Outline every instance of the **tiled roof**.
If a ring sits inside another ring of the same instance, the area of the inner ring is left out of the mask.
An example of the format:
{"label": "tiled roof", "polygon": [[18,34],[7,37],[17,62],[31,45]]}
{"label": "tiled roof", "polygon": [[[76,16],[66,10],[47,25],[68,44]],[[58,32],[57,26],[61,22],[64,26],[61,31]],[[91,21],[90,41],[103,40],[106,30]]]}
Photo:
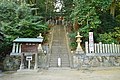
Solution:
{"label": "tiled roof", "polygon": [[25,42],[38,43],[43,42],[43,38],[17,38],[12,42]]}

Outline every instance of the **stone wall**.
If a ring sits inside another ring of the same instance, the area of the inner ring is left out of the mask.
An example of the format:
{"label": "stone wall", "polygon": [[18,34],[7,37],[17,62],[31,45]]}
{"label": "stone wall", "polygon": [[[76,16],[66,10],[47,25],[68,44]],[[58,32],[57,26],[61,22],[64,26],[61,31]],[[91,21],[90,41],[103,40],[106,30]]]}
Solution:
{"label": "stone wall", "polygon": [[113,67],[118,66],[116,67],[120,66],[120,56],[112,56],[108,57],[102,56],[103,57],[95,56],[90,57],[92,56],[86,56],[86,54],[82,55],[79,54],[79,55],[74,54],[73,57],[73,68],[77,68],[78,69],[83,68],[96,67],[110,67],[115,66]]}
{"label": "stone wall", "polygon": [[38,67],[41,68],[45,68],[47,66],[46,61],[46,55],[44,53],[40,53],[39,55],[38,53]]}
{"label": "stone wall", "polygon": [[9,56],[7,55],[3,63],[4,69],[5,70],[18,70],[20,65],[20,57],[18,56]]}

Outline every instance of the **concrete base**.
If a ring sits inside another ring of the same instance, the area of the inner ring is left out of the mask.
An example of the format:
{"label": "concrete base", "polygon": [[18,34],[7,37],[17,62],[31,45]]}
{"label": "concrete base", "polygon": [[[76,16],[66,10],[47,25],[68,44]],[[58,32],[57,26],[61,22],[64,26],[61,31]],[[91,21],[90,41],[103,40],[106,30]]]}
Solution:
{"label": "concrete base", "polygon": [[69,67],[51,67],[47,70],[71,70],[71,68]]}
{"label": "concrete base", "polygon": [[40,70],[38,69],[24,69],[20,70],[20,69],[16,71],[22,73],[22,72],[25,73],[29,73],[38,72]]}

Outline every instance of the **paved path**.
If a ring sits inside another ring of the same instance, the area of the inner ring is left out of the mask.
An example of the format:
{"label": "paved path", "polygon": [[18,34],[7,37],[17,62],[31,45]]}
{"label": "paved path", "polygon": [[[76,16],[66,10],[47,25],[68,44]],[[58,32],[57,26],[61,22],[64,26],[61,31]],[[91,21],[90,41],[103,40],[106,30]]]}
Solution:
{"label": "paved path", "polygon": [[24,73],[22,72],[23,73],[18,73],[10,74],[0,77],[0,80],[120,80],[120,68],[112,68],[110,69],[95,69],[85,70],[81,70],[77,71],[79,70],[65,69],[57,69],[43,70],[39,72]]}

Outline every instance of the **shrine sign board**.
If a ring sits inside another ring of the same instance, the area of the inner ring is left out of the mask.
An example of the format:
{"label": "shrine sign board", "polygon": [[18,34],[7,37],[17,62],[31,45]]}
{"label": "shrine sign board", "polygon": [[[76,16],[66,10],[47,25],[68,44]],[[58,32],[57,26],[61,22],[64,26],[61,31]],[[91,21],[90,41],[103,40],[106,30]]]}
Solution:
{"label": "shrine sign board", "polygon": [[37,53],[38,51],[37,47],[38,49],[38,44],[28,43],[24,43],[24,45],[23,43],[21,47],[22,51],[20,52],[24,52]]}
{"label": "shrine sign board", "polygon": [[26,60],[32,60],[32,56],[26,56]]}
{"label": "shrine sign board", "polygon": [[89,32],[89,51],[90,53],[94,53],[94,41],[93,36],[93,32]]}

